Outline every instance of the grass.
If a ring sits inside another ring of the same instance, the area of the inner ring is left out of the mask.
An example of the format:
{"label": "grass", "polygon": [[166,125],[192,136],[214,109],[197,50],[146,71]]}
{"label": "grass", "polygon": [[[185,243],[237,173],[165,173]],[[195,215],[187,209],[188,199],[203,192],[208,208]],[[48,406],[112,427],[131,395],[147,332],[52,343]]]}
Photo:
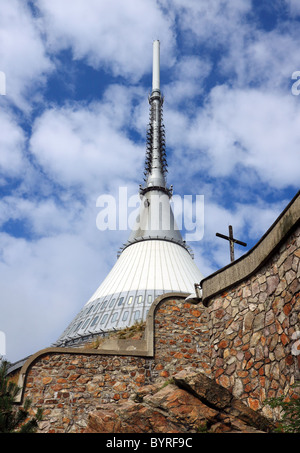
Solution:
{"label": "grass", "polygon": [[142,339],[145,329],[146,322],[137,322],[133,325],[125,328],[121,330],[115,331],[110,332],[108,336],[102,337],[98,337],[94,340],[85,344],[84,349],[97,349],[101,348],[101,346],[107,339],[111,338],[124,339],[128,339],[137,340]]}

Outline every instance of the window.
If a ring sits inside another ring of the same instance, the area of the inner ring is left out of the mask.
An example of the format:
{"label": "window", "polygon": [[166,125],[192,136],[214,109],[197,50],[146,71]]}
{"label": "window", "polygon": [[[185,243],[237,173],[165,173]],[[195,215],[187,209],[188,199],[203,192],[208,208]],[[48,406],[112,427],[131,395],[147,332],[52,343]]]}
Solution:
{"label": "window", "polygon": [[134,312],[134,320],[138,320],[140,317],[140,311],[138,310]]}
{"label": "window", "polygon": [[83,330],[87,325],[91,318],[88,318],[84,323],[82,327]]}
{"label": "window", "polygon": [[75,331],[76,333],[78,331],[82,323],[83,322],[79,322],[79,323],[76,328]]}
{"label": "window", "polygon": [[118,302],[118,306],[121,306],[123,302],[124,298],[125,297],[121,297],[119,301]]}
{"label": "window", "polygon": [[93,309],[94,312],[98,309],[99,305],[99,304],[100,303],[96,304],[94,310]]}
{"label": "window", "polygon": [[142,303],[142,299],[143,299],[142,295],[138,295],[140,296],[137,296],[136,300],[138,304],[141,304]]}
{"label": "window", "polygon": [[125,311],[122,318],[122,321],[126,321],[128,317],[129,311]]}
{"label": "window", "polygon": [[105,309],[105,308],[107,304],[107,300],[102,303],[101,310]]}
{"label": "window", "polygon": [[152,294],[148,295],[148,304],[151,304],[152,302],[152,295],[150,295]]}
{"label": "window", "polygon": [[109,309],[110,308],[114,305],[116,299],[115,298],[113,299],[112,300],[109,305]]}
{"label": "window", "polygon": [[99,318],[99,316],[96,316],[93,320],[90,326],[91,327],[95,325]]}
{"label": "window", "polygon": [[102,319],[101,322],[101,324],[104,324],[107,319],[108,315],[109,314],[105,314]]}
{"label": "window", "polygon": [[75,325],[75,327],[74,325],[70,331],[70,333],[73,332],[74,333],[76,329],[77,325]]}
{"label": "window", "polygon": [[130,296],[128,302],[127,303],[128,305],[132,304],[133,296]]}
{"label": "window", "polygon": [[87,314],[92,310],[93,306],[92,306],[88,309]]}
{"label": "window", "polygon": [[111,321],[112,322],[116,322],[116,321],[118,317],[118,313],[114,313],[112,318]]}

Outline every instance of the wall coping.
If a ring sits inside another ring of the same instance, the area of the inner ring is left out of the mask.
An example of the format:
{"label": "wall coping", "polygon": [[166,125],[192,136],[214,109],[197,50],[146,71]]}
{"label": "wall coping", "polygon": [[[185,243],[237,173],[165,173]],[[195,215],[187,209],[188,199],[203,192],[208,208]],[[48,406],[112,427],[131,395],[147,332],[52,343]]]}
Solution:
{"label": "wall coping", "polygon": [[217,295],[227,290],[233,286],[248,278],[267,262],[286,238],[300,223],[300,190],[291,201],[255,246],[238,259],[205,278],[200,283],[202,290],[202,302],[206,307],[210,305],[210,300]]}
{"label": "wall coping", "polygon": [[109,355],[120,356],[153,358],[155,346],[154,343],[154,323],[155,311],[162,302],[168,299],[185,299],[190,295],[187,293],[174,292],[172,293],[166,293],[156,298],[150,308],[147,317],[143,340],[136,340],[109,338],[101,344],[101,349],[91,349],[76,347],[77,348],[51,347],[45,348],[28,357],[27,359],[21,368],[18,380],[18,385],[21,389],[15,400],[15,403],[21,403],[23,398],[26,378],[29,368],[39,359],[43,356],[51,354],[93,355]]}

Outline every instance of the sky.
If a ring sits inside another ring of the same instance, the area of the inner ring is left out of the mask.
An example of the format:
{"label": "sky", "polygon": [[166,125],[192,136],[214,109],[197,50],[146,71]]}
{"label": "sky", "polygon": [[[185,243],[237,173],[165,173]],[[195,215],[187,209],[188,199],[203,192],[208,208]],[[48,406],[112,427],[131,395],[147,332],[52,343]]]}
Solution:
{"label": "sky", "polygon": [[120,214],[125,209],[123,204],[118,205],[119,189],[125,187],[129,198],[136,195],[143,180],[149,107],[148,101],[152,80],[152,42],[160,39],[161,73],[161,89],[164,96],[164,118],[168,167],[167,182],[174,187],[174,194],[184,199],[184,195],[190,195],[195,209],[196,195],[202,195],[204,210],[203,218],[193,217],[204,226],[203,237],[189,243],[195,255],[195,261],[204,277],[230,263],[229,244],[215,233],[228,234],[228,226],[232,224],[235,238],[247,243],[247,247],[235,246],[236,258],[249,251],[268,229],[299,190],[300,150],[300,67],[300,1],[294,0],[125,0],[0,0],[0,69],[2,77],[0,106],[0,344],[7,360],[14,362],[53,344],[101,283],[116,261],[119,249],[129,236],[130,229],[100,230],[97,224],[99,195],[108,194],[115,198]]}

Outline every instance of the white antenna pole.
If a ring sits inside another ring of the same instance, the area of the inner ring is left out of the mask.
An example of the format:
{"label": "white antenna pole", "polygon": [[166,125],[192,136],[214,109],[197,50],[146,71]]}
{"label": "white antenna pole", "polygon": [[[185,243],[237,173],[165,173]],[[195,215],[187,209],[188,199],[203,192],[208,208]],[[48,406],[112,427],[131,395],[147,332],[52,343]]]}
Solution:
{"label": "white antenna pole", "polygon": [[159,40],[155,40],[153,43],[153,70],[152,87],[152,91],[160,90],[160,44]]}

